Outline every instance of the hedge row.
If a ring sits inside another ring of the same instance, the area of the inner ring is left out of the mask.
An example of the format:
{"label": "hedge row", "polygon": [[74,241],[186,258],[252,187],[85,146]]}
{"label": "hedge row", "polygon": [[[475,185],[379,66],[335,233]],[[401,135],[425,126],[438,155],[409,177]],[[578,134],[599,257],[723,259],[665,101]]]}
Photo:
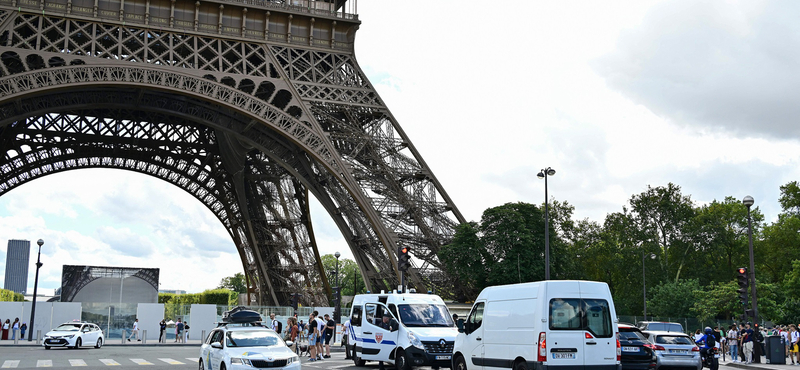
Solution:
{"label": "hedge row", "polygon": [[216,289],[212,290],[207,290],[201,293],[183,294],[159,293],[158,303],[175,304],[181,305],[200,304],[235,305],[238,298],[238,293],[227,289]]}
{"label": "hedge row", "polygon": [[9,302],[20,302],[24,301],[24,296],[23,294],[4,289],[0,289],[0,301]]}

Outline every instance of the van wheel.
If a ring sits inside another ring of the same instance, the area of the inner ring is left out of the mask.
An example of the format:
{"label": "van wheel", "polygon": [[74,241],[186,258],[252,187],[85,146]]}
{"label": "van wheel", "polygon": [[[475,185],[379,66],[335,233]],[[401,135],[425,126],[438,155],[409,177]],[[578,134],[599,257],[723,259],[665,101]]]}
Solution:
{"label": "van wheel", "polygon": [[398,350],[395,356],[395,361],[396,369],[399,370],[411,370],[411,367],[407,359],[403,350]]}
{"label": "van wheel", "polygon": [[365,365],[366,361],[357,356],[357,353],[354,347],[353,353],[353,357],[354,365],[359,367],[363,367]]}
{"label": "van wheel", "polygon": [[457,356],[455,359],[454,364],[454,369],[452,370],[467,370],[467,367],[465,359],[461,356]]}
{"label": "van wheel", "polygon": [[527,364],[523,361],[517,361],[514,365],[513,370],[527,370]]}

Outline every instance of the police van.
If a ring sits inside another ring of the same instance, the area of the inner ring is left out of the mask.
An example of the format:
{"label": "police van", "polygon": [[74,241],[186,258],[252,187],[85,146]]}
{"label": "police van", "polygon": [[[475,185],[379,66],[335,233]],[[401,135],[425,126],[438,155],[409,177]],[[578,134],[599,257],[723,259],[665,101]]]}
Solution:
{"label": "police van", "polygon": [[[397,369],[407,370],[414,366],[450,367],[453,347],[457,329],[448,308],[439,296],[431,294],[401,293],[358,294],[354,298],[351,314],[349,340],[352,345],[350,351],[356,366],[364,366],[366,361],[381,361],[394,364]],[[396,330],[390,331],[383,323],[383,317],[388,314],[387,321],[397,320]]]}
{"label": "police van", "polygon": [[606,283],[586,281],[542,281],[527,283],[488,287],[480,293],[465,321],[459,320],[459,333],[455,342],[452,365],[454,370],[489,370],[494,369],[535,370],[621,370],[621,348],[617,338],[618,321],[611,293]]}

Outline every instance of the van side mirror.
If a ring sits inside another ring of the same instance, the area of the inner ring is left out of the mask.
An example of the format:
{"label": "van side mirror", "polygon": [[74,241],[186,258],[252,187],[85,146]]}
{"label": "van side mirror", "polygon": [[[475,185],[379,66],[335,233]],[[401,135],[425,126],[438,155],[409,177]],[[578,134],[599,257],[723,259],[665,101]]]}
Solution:
{"label": "van side mirror", "polygon": [[460,333],[464,333],[464,323],[465,323],[464,319],[458,319],[456,323],[457,328]]}
{"label": "van side mirror", "polygon": [[213,342],[212,344],[211,342],[211,347],[217,349],[221,349],[223,348],[221,343],[219,342]]}

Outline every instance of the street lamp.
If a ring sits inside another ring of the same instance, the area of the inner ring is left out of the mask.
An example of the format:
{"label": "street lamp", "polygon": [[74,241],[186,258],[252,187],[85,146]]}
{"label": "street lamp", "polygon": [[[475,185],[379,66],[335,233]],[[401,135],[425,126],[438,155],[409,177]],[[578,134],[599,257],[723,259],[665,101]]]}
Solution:
{"label": "street lamp", "polygon": [[550,280],[550,269],[549,246],[549,218],[548,197],[548,193],[547,176],[552,176],[557,172],[553,169],[549,167],[541,170],[536,176],[540,179],[545,179],[545,280]]}
{"label": "street lamp", "polygon": [[341,287],[340,285],[341,279],[339,275],[339,259],[341,255],[337,250],[334,255],[336,258],[336,304],[335,310],[337,314],[335,319],[337,323],[339,323],[341,314]]}
{"label": "street lamp", "polygon": [[35,328],[35,319],[36,299],[38,292],[38,280],[39,270],[42,265],[40,260],[41,252],[41,248],[44,242],[41,238],[37,242],[38,246],[39,246],[37,258],[36,269],[35,281],[33,297],[31,313],[31,320],[30,318],[31,325],[28,334],[28,342],[32,341],[32,335]]}
{"label": "street lamp", "polygon": [[[643,280],[643,309],[644,319],[646,322],[647,318],[647,313],[646,292],[646,286],[645,263],[645,258],[647,255],[647,253],[643,252],[642,255]],[[652,253],[649,255],[651,259],[655,259],[656,255]]]}
{"label": "street lamp", "polygon": [[[753,321],[757,326],[759,318],[757,304],[757,296],[754,263],[754,256],[752,236],[752,226],[750,209],[754,202],[754,198],[748,195],[743,198],[743,203],[747,208],[749,251],[749,265],[750,263],[749,277],[751,289],[751,296],[753,315]],[[758,357],[754,356],[754,362]],[[760,347],[756,345],[755,347]]]}

